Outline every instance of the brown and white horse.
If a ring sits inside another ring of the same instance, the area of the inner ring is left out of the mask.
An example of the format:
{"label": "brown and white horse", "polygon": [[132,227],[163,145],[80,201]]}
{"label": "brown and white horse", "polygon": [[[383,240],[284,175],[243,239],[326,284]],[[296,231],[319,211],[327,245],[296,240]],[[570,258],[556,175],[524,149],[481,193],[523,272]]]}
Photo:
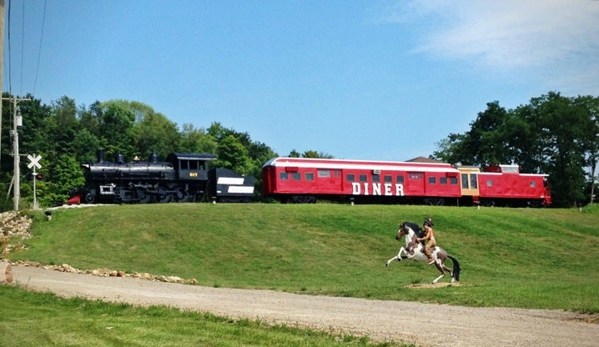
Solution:
{"label": "brown and white horse", "polygon": [[[411,259],[426,263],[429,262],[428,258],[423,251],[424,247],[422,243],[415,240],[419,237],[423,237],[423,231],[419,228],[417,224],[409,222],[403,222],[400,226],[396,235],[396,240],[400,240],[405,235],[405,246],[401,247],[397,255],[386,262],[386,267],[394,260]],[[436,284],[448,272],[452,278],[451,283],[459,281],[460,271],[460,266],[458,260],[438,246],[433,249],[432,256],[436,267],[442,274],[431,283]],[[452,260],[453,264],[453,270],[448,268],[445,264],[445,262],[448,258]]]}

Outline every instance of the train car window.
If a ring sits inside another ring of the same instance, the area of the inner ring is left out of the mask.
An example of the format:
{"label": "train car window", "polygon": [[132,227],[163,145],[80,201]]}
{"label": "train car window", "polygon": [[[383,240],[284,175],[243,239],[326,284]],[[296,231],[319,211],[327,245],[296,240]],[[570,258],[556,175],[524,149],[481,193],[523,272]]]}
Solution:
{"label": "train car window", "polygon": [[305,176],[306,180],[311,181],[315,180],[314,179],[314,173],[308,172],[310,173],[306,173]]}
{"label": "train car window", "polygon": [[380,175],[378,174],[373,174],[372,177],[372,182],[380,182]]}
{"label": "train car window", "polygon": [[346,181],[353,182],[355,181],[355,175],[353,174],[347,174],[346,179],[348,180]]}
{"label": "train car window", "polygon": [[445,185],[447,185],[448,181],[447,182],[447,177],[441,177],[440,180],[440,184]]}
{"label": "train car window", "polygon": [[487,180],[486,183],[486,185],[490,187],[493,186],[493,181],[491,180]]}
{"label": "train car window", "polygon": [[450,184],[452,185],[456,185],[458,184],[458,180],[457,177],[450,177]]}
{"label": "train car window", "polygon": [[331,176],[330,171],[331,170],[320,170],[320,168],[317,172],[319,178],[320,177],[327,178]]}
{"label": "train car window", "polygon": [[535,181],[531,181],[530,183],[530,187],[536,187],[536,182]]}
{"label": "train car window", "polygon": [[396,175],[396,180],[398,184],[403,184],[404,182],[404,176],[402,175],[398,175],[397,177]]}
{"label": "train car window", "polygon": [[384,182],[387,183],[392,183],[392,176],[388,175],[385,175],[384,178]]}
{"label": "train car window", "polygon": [[419,180],[423,179],[423,173],[419,172],[413,172],[408,174],[408,179],[411,180]]}
{"label": "train car window", "polygon": [[468,174],[464,174],[466,173],[462,174],[461,173],[462,184],[462,188],[464,189],[468,189],[469,187],[469,185]]}
{"label": "train car window", "polygon": [[334,177],[338,178],[341,177],[341,170],[334,170]]}
{"label": "train car window", "polygon": [[179,165],[180,165],[180,169],[185,170],[189,170],[189,162],[186,160],[180,160]]}
{"label": "train car window", "polygon": [[367,176],[365,174],[361,174],[360,176],[359,174],[359,180],[362,182],[367,182]]}
{"label": "train car window", "polygon": [[436,184],[436,177],[429,177],[428,180],[429,184]]}
{"label": "train car window", "polygon": [[293,172],[292,175],[292,179],[297,181],[301,179],[301,174],[298,172]]}
{"label": "train car window", "polygon": [[286,172],[280,172],[280,179],[283,180],[288,180],[288,173]]}
{"label": "train car window", "polygon": [[470,183],[471,189],[478,189],[477,182],[477,175],[473,174],[471,174],[470,177]]}

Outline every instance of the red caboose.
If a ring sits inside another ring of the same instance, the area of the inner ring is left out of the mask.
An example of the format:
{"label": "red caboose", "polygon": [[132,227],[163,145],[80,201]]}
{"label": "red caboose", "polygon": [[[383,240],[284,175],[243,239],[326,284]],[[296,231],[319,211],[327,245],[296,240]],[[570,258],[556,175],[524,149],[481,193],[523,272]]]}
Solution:
{"label": "red caboose", "polygon": [[262,192],[264,196],[274,197],[282,201],[299,202],[314,202],[318,199],[364,202],[389,203],[403,203],[407,202],[437,204],[443,204],[447,198],[460,198],[459,171],[448,163],[399,162],[298,158],[274,158],[263,165],[262,172]]}
{"label": "red caboose", "polygon": [[[463,191],[464,195],[471,195],[475,201],[479,201],[484,206],[493,206],[497,205],[508,206],[547,206],[551,204],[551,195],[547,179],[549,175],[541,174],[520,174],[518,165],[493,165],[485,168],[481,171],[476,168],[458,168],[462,173],[462,177]],[[464,179],[466,175],[470,177],[466,180]]]}

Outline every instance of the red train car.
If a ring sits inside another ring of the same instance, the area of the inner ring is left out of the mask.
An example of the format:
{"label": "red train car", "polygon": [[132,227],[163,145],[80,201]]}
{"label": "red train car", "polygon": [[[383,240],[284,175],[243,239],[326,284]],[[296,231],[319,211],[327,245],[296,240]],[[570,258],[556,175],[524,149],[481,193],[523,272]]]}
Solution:
{"label": "red train car", "polygon": [[[504,205],[515,206],[530,206],[534,207],[551,205],[551,195],[547,180],[548,176],[543,174],[520,174],[518,165],[493,165],[483,169],[477,173],[479,183],[478,188],[478,201],[484,206]],[[476,194],[474,198],[476,202]]]}
{"label": "red train car", "polygon": [[300,158],[274,158],[263,165],[262,172],[262,192],[264,196],[272,196],[282,201],[299,202],[315,202],[318,198],[325,199],[344,200],[361,202],[398,203],[405,202],[442,204],[446,198],[460,198],[459,171],[448,163],[397,162]]}
{"label": "red train car", "polygon": [[[405,203],[438,205],[484,203],[488,205],[509,201],[521,202],[528,199],[543,204],[550,203],[550,196],[543,175],[526,175],[498,172],[481,172],[479,168],[465,167],[455,167],[450,164],[438,162],[396,162],[305,158],[274,158],[265,163],[262,169],[262,194],[284,202],[313,203],[319,199],[363,203]],[[485,181],[484,187],[479,187],[479,180]]]}

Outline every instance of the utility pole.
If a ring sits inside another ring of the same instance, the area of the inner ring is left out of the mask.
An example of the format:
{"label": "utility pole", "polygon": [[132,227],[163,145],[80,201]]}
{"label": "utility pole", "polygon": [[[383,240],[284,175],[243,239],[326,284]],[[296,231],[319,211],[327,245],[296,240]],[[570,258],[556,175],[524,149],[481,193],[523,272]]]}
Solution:
{"label": "utility pole", "polygon": [[14,204],[14,210],[19,211],[20,190],[20,162],[19,145],[18,126],[22,126],[22,118],[20,108],[16,105],[20,101],[26,101],[31,99],[25,98],[7,98],[13,101],[13,130],[11,130],[11,134],[13,137],[13,145],[14,167],[14,174],[13,178],[14,186],[13,194]]}
{"label": "utility pole", "polygon": [[[5,16],[5,0],[0,0],[0,99],[2,94],[3,88],[3,58],[4,38]],[[0,159],[1,157],[1,145],[2,123],[2,100],[0,100]]]}

